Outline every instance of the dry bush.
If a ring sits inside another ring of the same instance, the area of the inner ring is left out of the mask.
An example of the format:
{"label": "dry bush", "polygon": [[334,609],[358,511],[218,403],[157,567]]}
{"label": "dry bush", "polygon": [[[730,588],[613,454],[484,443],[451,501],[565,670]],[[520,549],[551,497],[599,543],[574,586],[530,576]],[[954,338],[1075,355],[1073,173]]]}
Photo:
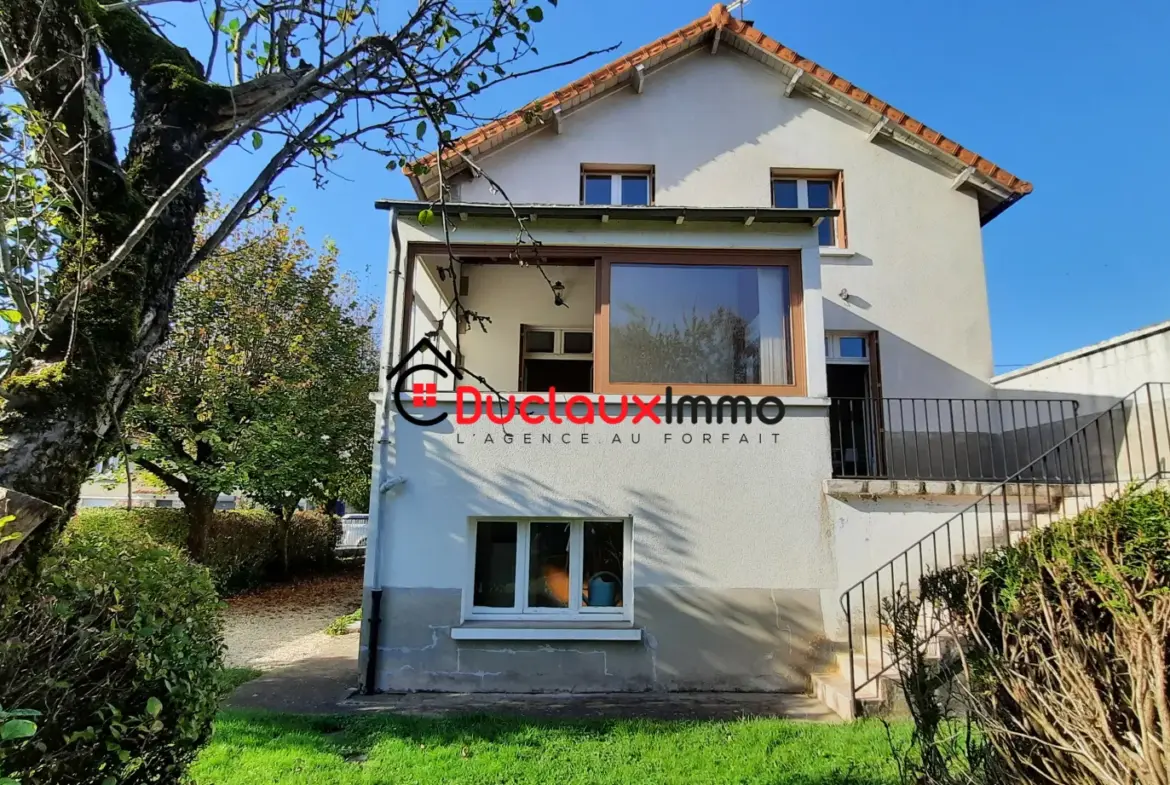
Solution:
{"label": "dry bush", "polygon": [[[951,683],[987,745],[997,776],[987,782],[1050,783],[1054,785],[1167,785],[1170,781],[1170,693],[1167,688],[1167,641],[1170,624],[1170,494],[1160,489],[1145,493],[1130,493],[1035,533],[1017,545],[984,556],[982,560],[923,578],[921,602],[945,609],[962,641],[958,679]],[[909,670],[931,667],[910,661]]]}

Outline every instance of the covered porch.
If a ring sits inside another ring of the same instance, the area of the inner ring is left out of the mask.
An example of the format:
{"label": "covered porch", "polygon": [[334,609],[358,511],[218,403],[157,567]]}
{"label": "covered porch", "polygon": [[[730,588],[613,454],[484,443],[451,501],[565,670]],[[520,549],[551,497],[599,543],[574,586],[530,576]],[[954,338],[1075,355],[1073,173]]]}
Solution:
{"label": "covered porch", "polygon": [[[836,211],[775,208],[713,209],[602,206],[576,207],[521,206],[519,218],[500,205],[450,205],[446,221],[457,230],[440,236],[428,225],[411,226],[402,253],[403,292],[399,307],[400,331],[394,351],[410,365],[431,361],[407,356],[425,337],[464,372],[464,377],[413,374],[410,381],[433,384],[437,393],[452,392],[459,384],[492,393],[556,393],[609,396],[662,394],[669,386],[675,395],[799,398],[825,398],[816,224]],[[400,206],[399,222],[406,227],[418,204]]]}

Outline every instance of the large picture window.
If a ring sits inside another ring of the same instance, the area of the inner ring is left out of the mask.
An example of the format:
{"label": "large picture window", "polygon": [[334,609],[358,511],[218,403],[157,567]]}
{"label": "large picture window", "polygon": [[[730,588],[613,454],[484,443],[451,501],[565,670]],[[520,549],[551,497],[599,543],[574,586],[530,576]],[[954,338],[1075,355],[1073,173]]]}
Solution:
{"label": "large picture window", "polygon": [[465,594],[465,615],[470,618],[503,619],[631,619],[629,576],[631,527],[629,519],[550,519],[508,520],[482,519],[471,522],[474,548],[470,591]]}
{"label": "large picture window", "polygon": [[606,266],[599,310],[595,388],[601,391],[648,390],[661,391],[667,384],[679,392],[729,392],[747,394],[802,394],[803,378],[799,352],[803,350],[799,319],[800,285],[798,264],[774,259],[752,264],[747,256],[736,258],[734,263],[703,264],[703,260],[615,261]]}

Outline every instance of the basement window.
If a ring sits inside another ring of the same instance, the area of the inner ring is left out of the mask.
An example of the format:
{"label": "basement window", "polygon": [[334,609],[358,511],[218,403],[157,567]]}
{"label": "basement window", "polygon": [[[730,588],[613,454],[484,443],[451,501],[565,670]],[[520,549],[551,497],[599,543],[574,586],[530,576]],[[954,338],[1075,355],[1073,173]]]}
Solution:
{"label": "basement window", "polygon": [[844,209],[842,176],[840,172],[806,172],[794,170],[772,169],[772,207],[806,209],[837,209],[842,212],[835,218],[823,219],[817,227],[820,246],[844,248]]}
{"label": "basement window", "polygon": [[653,193],[654,179],[652,166],[632,165],[615,166],[586,164],[581,167],[581,205],[649,205],[653,203]]}
{"label": "basement window", "polygon": [[630,588],[627,584],[631,569],[631,522],[629,518],[597,519],[565,518],[493,519],[472,520],[470,538],[474,552],[469,584],[464,591],[464,618],[499,621],[514,620],[573,621],[618,621],[632,619]]}

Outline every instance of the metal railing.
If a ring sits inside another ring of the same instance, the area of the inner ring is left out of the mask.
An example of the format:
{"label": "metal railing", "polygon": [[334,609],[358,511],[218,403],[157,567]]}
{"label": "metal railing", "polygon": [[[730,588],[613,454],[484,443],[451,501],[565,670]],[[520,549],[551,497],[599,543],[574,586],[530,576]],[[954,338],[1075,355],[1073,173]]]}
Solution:
{"label": "metal railing", "polygon": [[[1146,383],[1100,414],[1088,415],[1089,419],[1079,428],[1032,460],[981,498],[862,579],[842,594],[841,603],[848,634],[850,679],[855,700],[860,690],[890,671],[902,659],[889,651],[890,632],[884,621],[900,600],[915,595],[921,576],[974,559],[991,550],[1017,542],[1031,530],[1091,508],[1137,484],[1170,479],[1170,383]],[[936,615],[923,613],[919,619],[922,646],[932,642],[947,625]]]}
{"label": "metal railing", "polygon": [[858,398],[835,397],[830,400],[830,422],[833,474],[835,478],[988,481],[1002,481],[1076,431],[1078,403],[1067,399]]}

